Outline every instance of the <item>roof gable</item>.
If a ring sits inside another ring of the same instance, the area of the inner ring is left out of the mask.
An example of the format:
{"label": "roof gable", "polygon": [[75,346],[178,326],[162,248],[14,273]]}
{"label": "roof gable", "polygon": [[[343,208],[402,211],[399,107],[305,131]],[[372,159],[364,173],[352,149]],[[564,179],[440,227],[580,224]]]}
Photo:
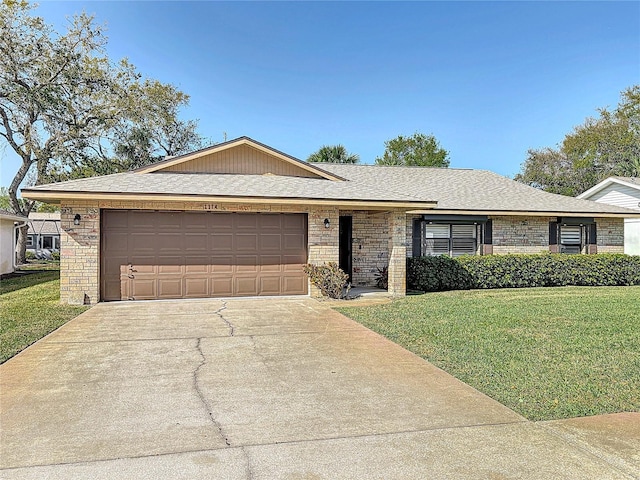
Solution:
{"label": "roof gable", "polygon": [[136,170],[137,173],[171,172],[172,173],[204,173],[225,174],[270,175],[312,178],[320,178],[330,180],[344,180],[344,179],[319,167],[314,166],[246,137],[240,138],[216,145],[194,152],[165,160]]}

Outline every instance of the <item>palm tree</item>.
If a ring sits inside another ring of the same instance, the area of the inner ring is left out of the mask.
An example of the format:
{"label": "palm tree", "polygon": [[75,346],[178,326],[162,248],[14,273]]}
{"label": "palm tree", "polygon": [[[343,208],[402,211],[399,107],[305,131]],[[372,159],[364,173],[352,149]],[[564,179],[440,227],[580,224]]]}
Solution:
{"label": "palm tree", "polygon": [[348,153],[346,149],[342,144],[331,146],[324,145],[317,151],[309,156],[307,160],[308,162],[327,163],[354,164],[359,162],[359,155],[350,153]]}

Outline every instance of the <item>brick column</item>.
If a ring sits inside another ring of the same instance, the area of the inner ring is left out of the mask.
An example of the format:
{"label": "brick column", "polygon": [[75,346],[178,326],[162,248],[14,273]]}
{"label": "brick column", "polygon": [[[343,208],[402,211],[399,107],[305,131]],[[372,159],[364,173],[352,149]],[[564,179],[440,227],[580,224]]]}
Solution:
{"label": "brick column", "polygon": [[407,250],[406,229],[407,222],[405,212],[399,212],[393,211],[388,214],[389,238],[389,244],[388,289],[388,293],[394,296],[406,296],[406,254]]}
{"label": "brick column", "polygon": [[[100,280],[99,276],[100,264],[100,210],[97,203],[93,204],[76,204],[70,203],[61,205],[61,244],[60,299],[62,303],[79,304],[96,304],[100,299]],[[76,215],[80,215],[80,225],[74,225],[74,219]]]}
{"label": "brick column", "polygon": [[[338,207],[332,207],[311,207],[308,216],[308,263],[319,265],[330,262],[339,263],[339,211]],[[321,297],[320,290],[309,283],[309,292],[312,297]],[[329,219],[330,224],[329,228],[325,228],[324,219]]]}

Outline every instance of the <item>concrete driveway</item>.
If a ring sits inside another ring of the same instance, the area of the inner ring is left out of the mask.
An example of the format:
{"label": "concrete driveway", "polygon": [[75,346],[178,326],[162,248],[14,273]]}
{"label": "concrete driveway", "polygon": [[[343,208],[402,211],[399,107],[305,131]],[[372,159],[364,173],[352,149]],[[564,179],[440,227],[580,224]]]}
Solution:
{"label": "concrete driveway", "polygon": [[0,367],[1,479],[115,478],[226,479],[420,479],[459,478],[496,479],[633,479],[636,464],[589,447],[571,439],[571,425],[534,424],[412,354],[314,300],[306,298],[134,302],[99,304]]}

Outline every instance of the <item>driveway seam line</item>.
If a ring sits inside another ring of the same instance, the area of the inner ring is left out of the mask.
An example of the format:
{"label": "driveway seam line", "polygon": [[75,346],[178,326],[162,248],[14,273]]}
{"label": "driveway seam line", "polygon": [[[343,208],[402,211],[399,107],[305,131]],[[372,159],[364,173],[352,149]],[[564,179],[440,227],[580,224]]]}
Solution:
{"label": "driveway seam line", "polygon": [[[7,471],[21,469],[41,467],[75,465],[97,463],[124,460],[130,460],[159,457],[173,455],[183,455],[197,453],[202,453],[212,451],[233,450],[237,449],[244,450],[254,448],[266,447],[282,445],[288,445],[349,439],[354,439],[408,434],[415,433],[426,433],[436,431],[456,430],[463,428],[477,428],[499,426],[506,426],[527,423],[536,425],[535,423],[525,419],[525,421],[520,421],[486,424],[466,425],[462,425],[450,427],[441,427],[411,430],[405,430],[381,433],[373,433],[357,435],[348,435],[332,437],[271,442],[265,443],[256,443],[232,446],[196,449],[145,455],[139,455],[102,459],[30,465],[0,468],[0,471]],[[248,451],[246,455],[248,459]]]}
{"label": "driveway seam line", "polygon": [[[47,344],[85,344],[98,343],[135,342],[160,341],[179,340],[191,340],[195,338],[210,339],[227,338],[231,335],[212,335],[214,336],[190,337],[178,337],[156,338],[128,339],[101,340],[83,341],[48,341]],[[252,333],[254,334],[244,334],[236,335],[234,326],[234,333],[232,336],[235,338],[258,337],[264,337],[293,335],[318,334],[323,335],[325,331],[309,331],[266,334]],[[354,329],[340,329],[332,330],[330,331],[336,333],[358,331],[355,327]]]}

